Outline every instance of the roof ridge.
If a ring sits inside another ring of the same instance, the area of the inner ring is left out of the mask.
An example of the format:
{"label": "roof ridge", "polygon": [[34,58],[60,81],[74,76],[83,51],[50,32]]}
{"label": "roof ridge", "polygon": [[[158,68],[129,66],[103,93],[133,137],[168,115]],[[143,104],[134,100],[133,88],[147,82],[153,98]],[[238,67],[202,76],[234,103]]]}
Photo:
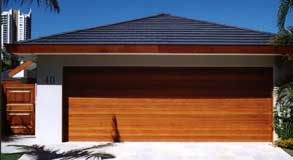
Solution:
{"label": "roof ridge", "polygon": [[243,30],[256,32],[266,34],[275,35],[275,33],[263,31],[258,30],[254,29],[247,28],[243,27],[236,26],[234,25],[230,25],[221,23],[215,22],[204,20],[199,19],[195,18],[191,18],[182,16],[177,16],[169,14],[168,15],[170,16],[179,18],[183,18],[188,19],[194,21],[199,21],[205,23],[213,24],[215,25],[219,25],[232,28],[239,29]]}
{"label": "roof ridge", "polygon": [[136,18],[124,21],[114,23],[110,24],[103,25],[94,27],[92,28],[100,28],[112,26],[126,23],[138,21],[147,19],[161,16],[169,15],[170,14],[161,13],[159,14],[158,14],[150,16],[138,18]]}
{"label": "roof ridge", "polygon": [[162,16],[166,16],[166,15],[170,16],[170,14],[162,13],[160,13],[155,15],[144,17],[136,18],[124,21],[118,22],[102,25],[97,25],[99,26],[95,25],[96,26],[86,28],[73,30],[59,33],[39,37],[27,40],[21,41],[16,42],[16,44],[20,43],[24,43],[33,41],[42,39],[43,38],[47,38],[55,36],[64,35],[70,33],[82,31],[98,28],[100,28],[112,26],[126,23],[133,22],[146,19]]}

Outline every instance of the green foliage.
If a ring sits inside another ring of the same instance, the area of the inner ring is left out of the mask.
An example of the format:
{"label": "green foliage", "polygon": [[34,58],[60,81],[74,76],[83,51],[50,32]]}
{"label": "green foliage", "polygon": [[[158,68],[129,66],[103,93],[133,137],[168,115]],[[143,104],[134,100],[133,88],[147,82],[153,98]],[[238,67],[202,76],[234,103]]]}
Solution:
{"label": "green foliage", "polygon": [[2,64],[2,71],[6,71],[6,70],[14,68],[19,65],[19,58],[15,55],[9,53],[4,49],[1,50]]}
{"label": "green foliage", "polygon": [[278,93],[278,97],[275,109],[274,110],[274,122],[275,130],[278,135],[281,139],[286,139],[293,138],[293,82],[291,82],[289,83],[284,85],[279,88]]}
{"label": "green foliage", "polygon": [[[277,20],[277,25],[279,29],[279,31],[277,35],[272,39],[272,44],[277,45],[292,45],[293,43],[293,27],[291,26],[288,27],[288,29],[286,29],[285,24],[287,16],[289,12],[293,7],[293,0],[280,0],[280,3],[278,11]],[[293,53],[289,53],[287,54],[291,54]]]}
{"label": "green foliage", "polygon": [[280,0],[280,4],[279,6],[277,20],[277,24],[279,28],[279,31],[282,31],[285,27],[286,18],[291,8],[292,10],[293,6],[293,0]]}
{"label": "green foliage", "polygon": [[287,29],[289,30],[284,30],[279,32],[277,35],[272,38],[271,43],[271,44],[276,45],[292,45],[293,43],[293,27],[291,26]]}
{"label": "green foliage", "polygon": [[4,0],[2,1],[4,5],[6,5],[10,3],[10,2],[12,3],[16,3],[16,2],[22,5],[26,3],[30,3],[29,4],[33,2],[36,2],[38,6],[39,6],[43,5],[51,10],[52,10],[58,13],[60,12],[60,8],[58,0],[13,0],[15,1],[8,0]]}
{"label": "green foliage", "polygon": [[293,138],[289,138],[291,139],[281,140],[279,140],[275,141],[275,145],[276,145],[282,148],[293,149]]}

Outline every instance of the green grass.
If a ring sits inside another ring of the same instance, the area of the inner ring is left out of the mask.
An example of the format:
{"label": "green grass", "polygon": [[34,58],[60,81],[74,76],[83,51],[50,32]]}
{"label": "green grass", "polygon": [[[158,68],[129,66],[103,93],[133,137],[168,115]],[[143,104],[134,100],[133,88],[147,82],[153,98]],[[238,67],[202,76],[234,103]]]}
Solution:
{"label": "green grass", "polygon": [[1,153],[1,160],[17,160],[24,154],[20,153],[13,153],[5,154]]}
{"label": "green grass", "polygon": [[293,156],[293,149],[287,149],[283,148],[284,152],[285,151],[292,156]]}

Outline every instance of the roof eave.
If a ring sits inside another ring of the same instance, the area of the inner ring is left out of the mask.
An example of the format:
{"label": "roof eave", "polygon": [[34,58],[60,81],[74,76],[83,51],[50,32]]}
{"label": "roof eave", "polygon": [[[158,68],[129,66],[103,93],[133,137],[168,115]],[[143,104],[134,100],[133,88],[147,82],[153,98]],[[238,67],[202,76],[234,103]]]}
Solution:
{"label": "roof eave", "polygon": [[86,53],[88,54],[93,53],[131,53],[135,54],[144,53],[166,53],[170,54],[189,53],[201,53],[205,54],[214,53],[240,54],[293,54],[293,45],[273,46],[275,45],[183,45],[153,44],[119,44],[115,45],[105,44],[7,44],[6,48],[9,52],[20,55],[25,54],[42,54],[40,53],[52,54],[81,53],[79,54]]}

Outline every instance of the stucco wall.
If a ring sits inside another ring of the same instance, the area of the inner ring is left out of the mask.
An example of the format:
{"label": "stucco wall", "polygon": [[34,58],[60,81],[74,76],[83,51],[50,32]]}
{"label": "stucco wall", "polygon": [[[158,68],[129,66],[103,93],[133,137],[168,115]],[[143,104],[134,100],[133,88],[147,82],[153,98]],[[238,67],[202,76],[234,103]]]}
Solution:
{"label": "stucco wall", "polygon": [[53,143],[57,143],[62,141],[62,124],[61,126],[62,118],[62,86],[60,85],[37,85],[36,91],[37,90],[35,114],[35,126],[36,134],[35,132],[36,137],[40,143],[48,144]]}
{"label": "stucco wall", "polygon": [[196,67],[274,67],[275,56],[264,56],[258,55],[254,56],[234,55],[225,56],[213,55],[208,56],[206,55],[112,55],[80,56],[63,56],[38,56],[37,59],[38,66],[37,75],[37,84],[36,107],[36,138],[45,143],[60,143],[62,140],[62,74],[64,66],[161,66]]}
{"label": "stucco wall", "polygon": [[47,84],[47,80],[48,76],[54,76],[56,84],[62,84],[62,74],[63,66],[166,66],[197,67],[272,67],[274,63],[274,56],[219,56],[213,55],[209,56],[199,55],[182,55],[184,56],[176,55],[143,55],[139,56],[131,55],[115,55],[111,56],[107,55],[100,55],[98,56],[38,56],[38,70],[37,74],[38,76],[37,80],[38,84]]}

